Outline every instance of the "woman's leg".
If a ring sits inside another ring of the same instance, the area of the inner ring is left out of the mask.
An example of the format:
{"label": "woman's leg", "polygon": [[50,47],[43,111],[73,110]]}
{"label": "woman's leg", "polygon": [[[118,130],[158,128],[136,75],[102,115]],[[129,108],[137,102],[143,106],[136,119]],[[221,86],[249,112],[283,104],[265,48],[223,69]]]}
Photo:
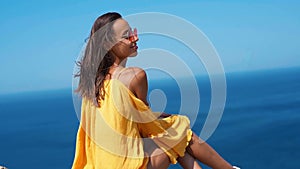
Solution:
{"label": "woman's leg", "polygon": [[169,167],[170,163],[169,157],[152,141],[154,140],[146,139],[144,141],[144,149],[147,154],[147,155],[149,158],[148,164],[147,165],[147,169],[166,169]]}
{"label": "woman's leg", "polygon": [[[193,132],[193,136],[191,140],[184,157],[182,157],[178,158],[178,161],[183,168],[190,169],[190,168],[195,169],[202,169],[196,161],[196,159],[214,169],[233,169],[233,167],[219,155],[215,150],[202,140],[195,134]],[[144,148],[146,153],[148,154],[149,160],[147,167],[149,169],[167,169],[170,164],[170,162],[169,157],[152,141],[154,140],[146,139],[144,141]]]}
{"label": "woman's leg", "polygon": [[233,166],[231,165],[226,161],[210,146],[205,142],[198,137],[194,132],[193,135],[193,136],[188,147],[187,148],[187,152],[195,158],[197,159],[201,162],[209,166],[214,169],[233,169]]}
{"label": "woman's leg", "polygon": [[180,157],[177,159],[181,166],[185,169],[202,169],[197,162],[195,158],[190,155],[189,153],[185,152],[185,155],[182,157]]}
{"label": "woman's leg", "polygon": [[[147,164],[147,169],[166,169],[169,167],[170,163],[169,157],[151,140],[148,140],[144,142],[145,146],[145,150],[149,159],[148,166]],[[184,156],[177,159],[180,165],[185,169],[202,169],[197,162],[195,158],[190,155],[190,154],[186,152]]]}

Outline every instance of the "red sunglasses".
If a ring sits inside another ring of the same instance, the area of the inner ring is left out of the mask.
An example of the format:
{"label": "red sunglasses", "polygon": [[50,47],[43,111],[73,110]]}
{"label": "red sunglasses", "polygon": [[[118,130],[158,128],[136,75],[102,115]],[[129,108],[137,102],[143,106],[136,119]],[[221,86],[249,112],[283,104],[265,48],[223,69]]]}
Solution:
{"label": "red sunglasses", "polygon": [[129,29],[128,34],[129,35],[125,38],[132,42],[136,41],[134,40],[138,38],[137,30],[135,27],[132,32],[132,29]]}

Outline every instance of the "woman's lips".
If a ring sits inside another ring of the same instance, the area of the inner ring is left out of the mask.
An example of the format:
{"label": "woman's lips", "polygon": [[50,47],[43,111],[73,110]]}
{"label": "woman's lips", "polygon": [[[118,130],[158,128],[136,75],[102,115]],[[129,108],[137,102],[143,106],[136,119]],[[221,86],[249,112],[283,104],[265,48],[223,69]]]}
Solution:
{"label": "woman's lips", "polygon": [[138,46],[136,45],[130,47],[133,48],[135,50],[139,49],[138,48]]}

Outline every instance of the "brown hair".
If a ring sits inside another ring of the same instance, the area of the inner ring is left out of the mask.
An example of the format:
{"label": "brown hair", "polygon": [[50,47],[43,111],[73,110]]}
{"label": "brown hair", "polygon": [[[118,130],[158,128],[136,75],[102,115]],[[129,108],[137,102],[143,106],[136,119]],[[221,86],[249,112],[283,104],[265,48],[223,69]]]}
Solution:
{"label": "brown hair", "polygon": [[82,59],[76,63],[80,70],[75,75],[75,77],[80,77],[78,88],[74,91],[79,93],[83,97],[85,97],[90,100],[94,102],[96,106],[99,106],[98,100],[103,100],[105,95],[103,81],[107,74],[109,74],[109,68],[114,64],[115,58],[111,55],[109,51],[115,43],[114,34],[112,27],[114,22],[118,19],[123,17],[119,13],[113,12],[109,12],[98,17],[94,23],[92,27],[91,31],[84,54]]}

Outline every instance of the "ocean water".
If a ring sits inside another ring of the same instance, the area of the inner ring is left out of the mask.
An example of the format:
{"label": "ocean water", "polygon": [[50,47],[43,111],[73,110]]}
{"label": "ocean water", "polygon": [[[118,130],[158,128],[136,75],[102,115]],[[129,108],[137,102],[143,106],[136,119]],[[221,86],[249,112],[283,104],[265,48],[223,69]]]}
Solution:
{"label": "ocean water", "polygon": [[[300,168],[300,68],[290,68],[272,70],[226,74],[227,86],[227,92],[225,109],[221,120],[215,132],[207,141],[212,147],[228,161],[245,169],[249,168],[261,169],[270,168],[293,169]],[[12,169],[26,168],[35,169],[67,169],[71,167],[75,148],[75,139],[78,126],[78,122],[72,100],[72,89],[63,90],[25,93],[6,95],[0,95],[0,164]],[[177,113],[180,107],[180,91],[174,80],[168,80],[157,82],[153,80],[149,82],[150,90],[158,88],[165,92],[167,99],[166,112]],[[203,76],[198,79],[200,94],[200,109],[195,123],[192,127],[197,134],[201,132],[209,107],[211,98],[208,77]],[[178,164],[169,167],[173,169],[181,168]],[[200,163],[204,169],[208,167]]]}

